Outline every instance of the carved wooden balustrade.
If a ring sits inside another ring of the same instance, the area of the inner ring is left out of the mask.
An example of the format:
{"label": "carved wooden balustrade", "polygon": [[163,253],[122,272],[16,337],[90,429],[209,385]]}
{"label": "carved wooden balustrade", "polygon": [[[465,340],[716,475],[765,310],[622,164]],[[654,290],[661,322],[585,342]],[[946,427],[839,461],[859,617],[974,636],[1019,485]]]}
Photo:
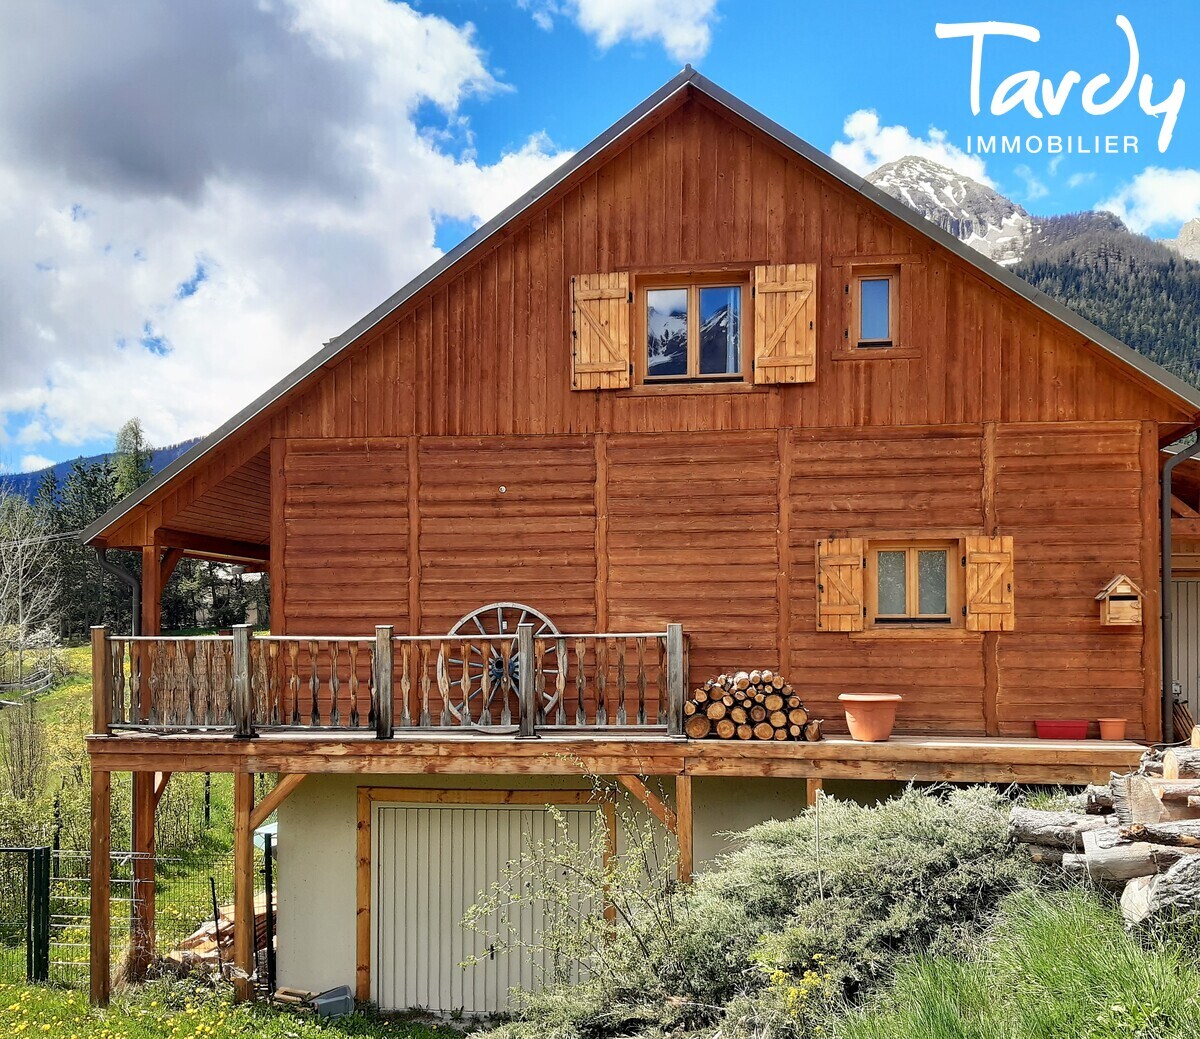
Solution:
{"label": "carved wooden balustrade", "polygon": [[379,626],[374,637],[253,635],[248,625],[237,626],[230,636],[164,637],[110,636],[105,628],[93,628],[93,731],[213,731],[245,736],[272,730],[371,732],[388,739],[397,732],[452,729],[532,736],[539,730],[592,730],[647,729],[681,734],[687,642],[679,624],[660,632],[535,635],[532,624],[520,624],[515,635],[395,636],[389,626]]}

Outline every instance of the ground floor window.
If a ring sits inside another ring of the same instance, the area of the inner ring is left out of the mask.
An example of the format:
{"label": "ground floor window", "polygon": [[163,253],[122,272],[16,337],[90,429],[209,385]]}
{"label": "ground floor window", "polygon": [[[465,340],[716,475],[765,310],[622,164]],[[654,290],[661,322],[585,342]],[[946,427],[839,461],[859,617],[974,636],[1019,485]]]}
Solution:
{"label": "ground floor window", "polygon": [[957,542],[888,541],[869,543],[866,561],[868,602],[867,621],[871,626],[922,625],[954,627],[962,623],[962,583],[961,548]]}

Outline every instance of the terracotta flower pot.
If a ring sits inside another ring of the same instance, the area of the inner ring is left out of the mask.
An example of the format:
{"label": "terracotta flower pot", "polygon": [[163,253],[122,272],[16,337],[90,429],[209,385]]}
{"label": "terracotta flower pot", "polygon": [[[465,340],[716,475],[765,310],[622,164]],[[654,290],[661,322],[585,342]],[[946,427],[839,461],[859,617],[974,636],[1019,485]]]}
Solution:
{"label": "terracotta flower pot", "polygon": [[852,738],[861,742],[876,742],[888,740],[894,727],[897,708],[902,699],[900,694],[841,694],[838,699],[843,703],[847,722]]}
{"label": "terracotta flower pot", "polygon": [[1126,723],[1126,718],[1098,718],[1101,740],[1119,741],[1125,739]]}

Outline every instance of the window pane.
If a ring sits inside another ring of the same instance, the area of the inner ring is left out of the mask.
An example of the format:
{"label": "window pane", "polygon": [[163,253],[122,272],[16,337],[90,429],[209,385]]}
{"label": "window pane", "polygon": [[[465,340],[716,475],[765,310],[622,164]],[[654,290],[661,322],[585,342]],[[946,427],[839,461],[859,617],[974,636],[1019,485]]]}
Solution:
{"label": "window pane", "polygon": [[726,287],[701,287],[699,291],[700,317],[700,372],[707,375],[736,374],[740,372],[740,309],[741,291],[738,286]]}
{"label": "window pane", "polygon": [[862,279],[860,295],[861,340],[886,340],[890,338],[890,279],[886,278]]}
{"label": "window pane", "polygon": [[649,377],[687,376],[687,317],[688,293],[685,288],[675,289],[653,289],[647,291],[647,373]]}
{"label": "window pane", "polygon": [[877,555],[878,595],[878,614],[883,615],[904,615],[907,609],[906,588],[906,553],[902,551],[879,551]]}
{"label": "window pane", "polygon": [[919,613],[924,616],[943,615],[947,613],[947,577],[948,553],[944,550],[923,550],[918,552],[919,604]]}

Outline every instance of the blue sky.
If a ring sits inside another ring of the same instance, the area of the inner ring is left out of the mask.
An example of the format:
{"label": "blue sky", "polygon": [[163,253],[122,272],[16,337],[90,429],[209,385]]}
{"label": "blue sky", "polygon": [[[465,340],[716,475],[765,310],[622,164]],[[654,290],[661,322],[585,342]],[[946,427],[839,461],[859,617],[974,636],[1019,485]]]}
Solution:
{"label": "blue sky", "polygon": [[[1200,206],[1200,2],[1065,3],[667,0],[424,0],[407,5],[377,0],[282,0],[268,12],[238,0],[212,0],[200,14],[147,0],[100,0],[86,12],[64,0],[46,0],[34,14],[0,11],[0,178],[10,205],[0,208],[0,297],[13,304],[0,318],[0,467],[14,471],[105,449],[122,421],[136,413],[158,444],[201,434],[216,426],[690,62],[718,84],[861,172],[908,151],[922,151],[984,179],[1037,215],[1111,206],[1137,230],[1169,238]],[[1057,83],[1068,70],[1112,78],[1095,96],[1102,102],[1127,75],[1130,48],[1116,16],[1129,18],[1156,104],[1183,78],[1187,88],[1169,148],[1158,151],[1159,120],[1142,112],[1137,90],[1107,115],[1087,114],[1074,85],[1060,115],[990,114],[991,95],[1004,76],[1031,69]],[[1094,136],[1138,136],[1137,154],[965,156],[969,136]],[[990,37],[983,46],[981,115],[970,109],[971,41],[936,37],[936,23],[1017,22],[1039,30],[1040,42]],[[264,74],[245,73],[249,53]]]}

